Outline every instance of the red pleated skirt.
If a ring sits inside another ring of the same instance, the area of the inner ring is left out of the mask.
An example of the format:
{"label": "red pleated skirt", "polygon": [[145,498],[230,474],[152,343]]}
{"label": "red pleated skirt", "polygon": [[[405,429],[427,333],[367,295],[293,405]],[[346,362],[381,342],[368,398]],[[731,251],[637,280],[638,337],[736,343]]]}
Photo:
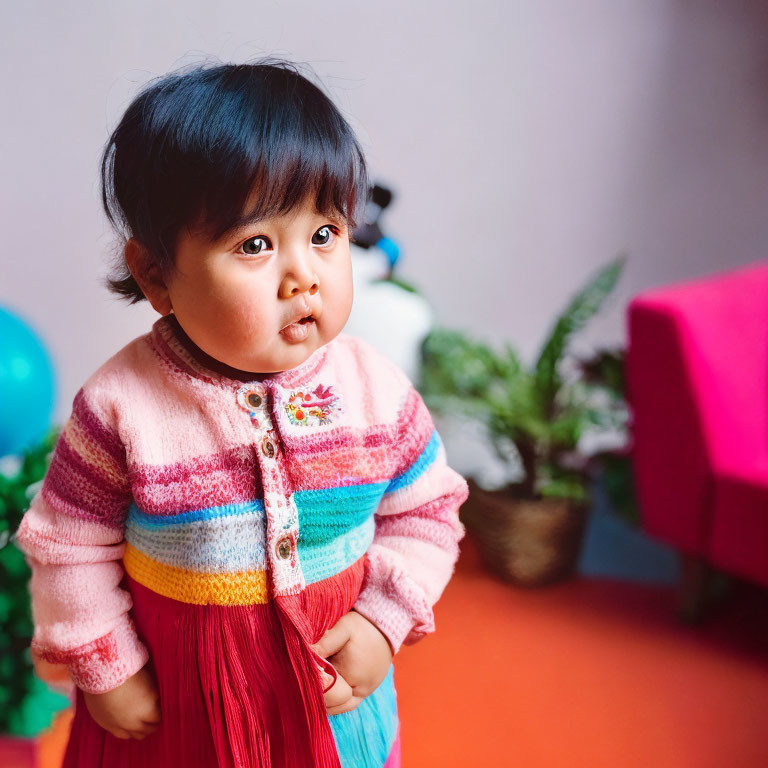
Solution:
{"label": "red pleated skirt", "polygon": [[[140,638],[150,650],[149,668],[157,681],[162,722],[156,731],[142,740],[117,738],[99,726],[90,715],[80,689],[76,689],[75,714],[62,768],[341,768],[325,705],[316,656],[308,646],[350,610],[360,590],[365,569],[365,556],[340,574],[309,586],[299,595],[279,596],[266,603],[246,606],[196,605],[173,600],[151,590],[126,574],[123,584],[133,597],[132,615]],[[400,768],[400,727],[385,768]]]}

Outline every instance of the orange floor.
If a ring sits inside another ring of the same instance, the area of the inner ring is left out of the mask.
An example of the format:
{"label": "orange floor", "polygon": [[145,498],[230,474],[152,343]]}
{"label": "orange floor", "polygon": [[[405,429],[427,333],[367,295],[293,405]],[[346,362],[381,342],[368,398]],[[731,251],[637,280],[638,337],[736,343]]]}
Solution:
{"label": "orange floor", "polygon": [[[402,724],[404,768],[603,768],[765,768],[768,758],[768,591],[738,583],[730,601],[700,629],[681,626],[676,620],[673,588],[581,578],[532,591],[509,586],[483,569],[476,545],[469,535],[464,540],[456,572],[435,609],[437,632],[398,653],[395,673]],[[68,718],[58,722],[58,738],[49,738],[38,756],[39,768],[55,768],[67,734]]]}
{"label": "orange floor", "polygon": [[481,566],[476,543],[467,535],[455,574],[435,608],[437,632],[398,653],[395,671],[402,725],[404,768],[491,768],[495,767],[550,768],[765,768],[768,758],[768,592],[738,582],[730,600],[700,628],[683,627],[676,621],[674,588],[581,578],[535,590],[512,587],[491,575]]}

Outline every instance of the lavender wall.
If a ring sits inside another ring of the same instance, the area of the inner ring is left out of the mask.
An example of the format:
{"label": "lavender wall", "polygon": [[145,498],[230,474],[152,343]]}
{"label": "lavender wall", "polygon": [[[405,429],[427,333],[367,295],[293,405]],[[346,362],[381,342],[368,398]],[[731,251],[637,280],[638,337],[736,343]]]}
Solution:
{"label": "lavender wall", "polygon": [[581,343],[614,343],[624,338],[623,307],[628,296],[645,287],[761,259],[768,236],[768,101],[767,14],[761,3],[666,0],[581,0],[577,2],[361,3],[351,2],[132,2],[7,6],[2,10],[4,94],[2,200],[4,240],[0,265],[0,303],[25,315],[43,334],[59,367],[60,391],[56,418],[65,419],[79,384],[108,356],[148,327],[156,316],[148,306],[125,307],[99,286],[112,239],[98,201],[97,158],[109,131],[139,86],[151,77],[209,54],[231,62],[271,52],[311,64],[358,131],[376,177],[396,188],[398,198],[385,223],[404,248],[403,275],[421,286],[442,321],[495,340],[510,339],[531,356],[553,316],[589,272],[621,250],[631,253],[628,268],[613,303]]}

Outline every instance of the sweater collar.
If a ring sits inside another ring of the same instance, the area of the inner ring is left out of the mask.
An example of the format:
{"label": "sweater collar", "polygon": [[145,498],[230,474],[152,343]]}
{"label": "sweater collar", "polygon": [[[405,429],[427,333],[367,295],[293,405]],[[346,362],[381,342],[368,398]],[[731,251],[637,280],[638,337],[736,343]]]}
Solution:
{"label": "sweater collar", "polygon": [[292,369],[274,373],[254,373],[234,368],[212,357],[193,342],[183,329],[174,314],[172,313],[155,320],[150,333],[151,340],[155,348],[161,355],[178,369],[195,378],[228,386],[240,386],[243,382],[266,381],[273,381],[284,388],[288,388],[307,384],[317,375],[326,357],[328,344],[319,348],[302,364]]}

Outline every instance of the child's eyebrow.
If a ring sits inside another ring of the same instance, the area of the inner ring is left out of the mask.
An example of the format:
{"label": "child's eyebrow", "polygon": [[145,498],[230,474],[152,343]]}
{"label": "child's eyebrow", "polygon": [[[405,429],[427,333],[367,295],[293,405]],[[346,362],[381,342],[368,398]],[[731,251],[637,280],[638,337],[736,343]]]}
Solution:
{"label": "child's eyebrow", "polygon": [[241,216],[230,226],[224,231],[221,237],[223,239],[233,235],[240,230],[257,224],[267,220],[263,217],[255,213],[249,213]]}
{"label": "child's eyebrow", "polygon": [[[239,231],[248,227],[254,226],[269,220],[269,217],[264,217],[254,212],[241,215],[230,227],[228,227],[221,236],[221,239],[225,239],[235,235]],[[345,224],[344,218],[336,214],[325,214],[317,212],[317,217],[329,219],[336,224],[343,227]]]}

